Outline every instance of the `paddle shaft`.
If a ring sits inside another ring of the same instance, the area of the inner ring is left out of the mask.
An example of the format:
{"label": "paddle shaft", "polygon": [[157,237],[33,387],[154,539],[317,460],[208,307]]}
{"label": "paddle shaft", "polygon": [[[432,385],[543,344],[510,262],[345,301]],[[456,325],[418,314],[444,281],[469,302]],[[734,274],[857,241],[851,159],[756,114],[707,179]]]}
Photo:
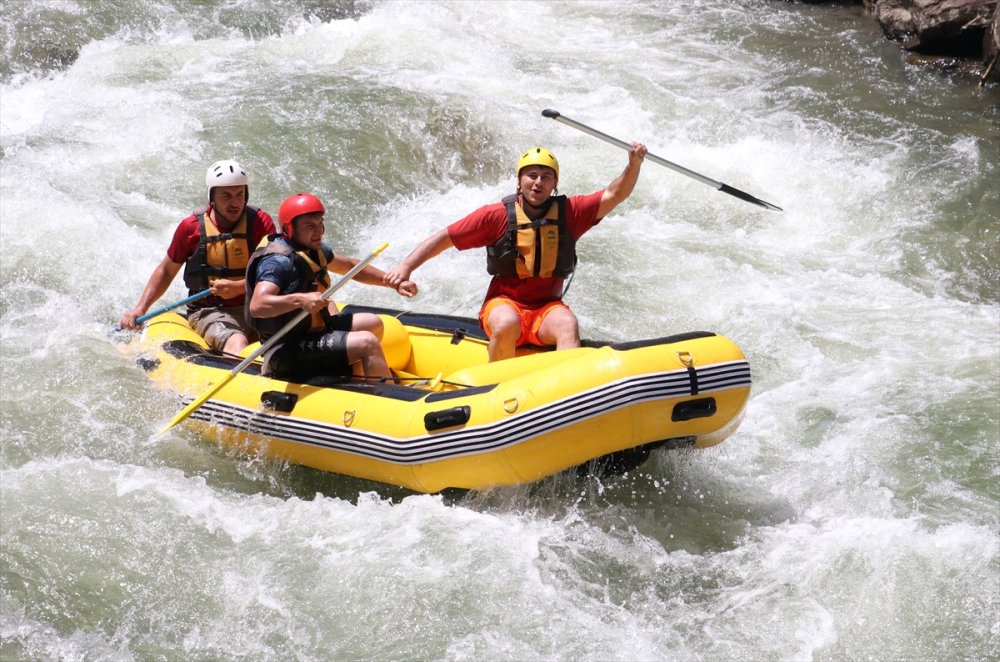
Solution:
{"label": "paddle shaft", "polygon": [[154,317],[174,309],[191,302],[199,300],[211,294],[211,289],[206,289],[195,294],[148,313],[136,318],[136,324],[140,324]]}
{"label": "paddle shaft", "polygon": [[[771,210],[782,211],[781,208],[741,191],[658,156],[647,152],[646,158],[660,165],[664,166],[723,192],[743,200]],[[633,149],[632,145],[581,123],[561,115],[558,111],[547,109],[542,111],[543,116],[548,117],[612,144],[628,151]]]}
{"label": "paddle shaft", "polygon": [[[231,370],[229,374],[184,408],[160,433],[162,435],[189,416],[257,358],[271,348],[289,331],[311,313],[304,310],[299,313],[270,338]],[[387,247],[389,243],[383,243],[366,258],[360,261],[341,278],[325,290],[321,295],[321,299],[327,301],[334,293],[351,280],[371,262]]]}
{"label": "paddle shaft", "polygon": [[[269,349],[283,336],[305,318],[311,314],[307,311],[302,310],[277,332],[235,368],[231,371],[234,376],[240,372],[258,357]],[[358,263],[341,278],[324,291],[321,295],[321,300],[326,301],[338,290],[351,280],[382,252],[388,244],[384,243],[366,258]]]}

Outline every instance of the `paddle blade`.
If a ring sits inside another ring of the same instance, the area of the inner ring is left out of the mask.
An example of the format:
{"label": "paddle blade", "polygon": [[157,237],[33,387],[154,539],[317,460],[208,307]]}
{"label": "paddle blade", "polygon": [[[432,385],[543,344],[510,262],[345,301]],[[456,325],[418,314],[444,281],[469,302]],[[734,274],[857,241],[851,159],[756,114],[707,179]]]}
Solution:
{"label": "paddle blade", "polygon": [[773,211],[783,211],[783,209],[777,206],[767,202],[741,190],[734,188],[723,183],[718,190],[740,199]]}
{"label": "paddle blade", "polygon": [[230,381],[234,375],[230,374],[223,380],[216,385],[211,387],[190,403],[181,411],[159,432],[160,437],[188,417]]}

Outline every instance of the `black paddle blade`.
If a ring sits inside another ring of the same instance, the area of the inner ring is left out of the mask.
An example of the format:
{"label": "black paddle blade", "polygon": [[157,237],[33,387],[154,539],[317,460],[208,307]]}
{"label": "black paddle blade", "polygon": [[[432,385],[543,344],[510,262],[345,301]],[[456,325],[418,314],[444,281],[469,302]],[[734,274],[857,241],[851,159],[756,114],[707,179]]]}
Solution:
{"label": "black paddle blade", "polygon": [[722,184],[718,190],[748,202],[752,203],[770,210],[779,211],[783,211],[783,209],[777,206],[762,200],[752,195],[730,186],[726,184]]}

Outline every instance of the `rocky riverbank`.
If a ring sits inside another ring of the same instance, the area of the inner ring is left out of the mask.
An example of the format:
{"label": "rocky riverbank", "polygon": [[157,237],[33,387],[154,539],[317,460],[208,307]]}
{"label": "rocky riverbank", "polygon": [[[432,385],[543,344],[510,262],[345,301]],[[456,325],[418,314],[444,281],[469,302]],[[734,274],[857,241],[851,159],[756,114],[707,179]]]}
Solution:
{"label": "rocky riverbank", "polygon": [[887,38],[898,41],[904,49],[914,54],[913,62],[956,60],[975,70],[980,79],[980,85],[1000,81],[1000,67],[997,62],[1000,55],[1000,13],[997,0],[856,0],[855,4],[862,4],[880,25]]}

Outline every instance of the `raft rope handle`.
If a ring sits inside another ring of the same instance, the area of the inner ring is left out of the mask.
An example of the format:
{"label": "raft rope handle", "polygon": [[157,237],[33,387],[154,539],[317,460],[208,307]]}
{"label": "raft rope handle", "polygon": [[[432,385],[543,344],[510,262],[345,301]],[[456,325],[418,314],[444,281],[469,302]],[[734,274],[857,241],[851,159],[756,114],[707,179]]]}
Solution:
{"label": "raft rope handle", "polygon": [[[370,376],[363,376],[355,375],[343,376],[345,381],[378,382],[384,383],[409,381],[416,382],[434,382],[435,386],[440,385],[454,386],[460,388],[474,388],[481,385],[466,384],[442,379],[442,372],[435,377],[423,376],[396,376],[392,377]],[[239,360],[246,358],[240,355],[213,349],[205,350],[204,353]],[[255,363],[264,361],[260,356],[253,362]],[[189,361],[191,356],[184,359]]]}
{"label": "raft rope handle", "polygon": [[438,334],[450,334],[453,338],[456,332],[463,334],[461,340],[470,340],[484,344],[488,344],[488,339],[478,337],[469,335],[470,331],[461,327],[456,328],[436,327],[422,327],[418,327],[422,331],[409,330],[409,335],[424,336],[428,336]]}

